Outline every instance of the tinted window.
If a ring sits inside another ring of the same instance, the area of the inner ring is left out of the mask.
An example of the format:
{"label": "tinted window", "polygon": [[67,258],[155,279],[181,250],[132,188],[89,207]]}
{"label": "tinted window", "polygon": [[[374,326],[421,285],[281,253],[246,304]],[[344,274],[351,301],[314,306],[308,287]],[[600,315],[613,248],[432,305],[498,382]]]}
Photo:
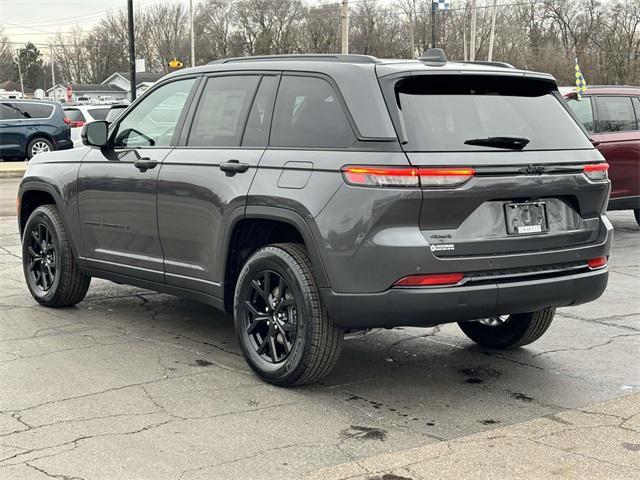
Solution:
{"label": "tinted window", "polygon": [[633,102],[635,110],[636,118],[639,128],[640,126],[640,97],[633,97]]}
{"label": "tinted window", "polygon": [[170,145],[179,118],[190,91],[195,81],[194,79],[186,79],[172,82],[162,86],[145,97],[118,125],[114,143],[116,147],[163,146]]}
{"label": "tinted window", "polygon": [[209,78],[200,98],[187,143],[190,146],[201,146],[232,147],[239,146],[248,112],[257,86],[260,79],[260,76],[225,76]]}
{"label": "tinted window", "polygon": [[568,100],[567,102],[570,107],[574,112],[587,131],[592,132],[594,131],[594,121],[591,97],[583,97],[579,100],[573,98]]}
{"label": "tinted window", "polygon": [[89,112],[94,119],[97,120],[105,120],[108,114],[110,109],[108,108],[96,108],[94,109],[90,109]]}
{"label": "tinted window", "polygon": [[109,110],[105,119],[108,122],[112,122],[118,118],[124,111],[127,107],[125,106],[112,106]]}
{"label": "tinted window", "polygon": [[500,77],[473,75],[434,76],[430,75],[406,78],[396,83],[394,94],[400,110],[401,126],[406,135],[406,150],[436,151],[493,150],[497,147],[464,144],[466,140],[505,136],[523,137],[530,140],[525,150],[583,149],[593,148],[586,136],[558,98],[552,93],[553,85],[547,82],[535,79],[518,79],[506,76]]}
{"label": "tinted window", "polygon": [[80,121],[84,122],[85,118],[83,114],[80,110],[76,109],[64,109],[64,113],[66,118],[69,118],[70,121],[76,122]]}
{"label": "tinted window", "polygon": [[277,78],[272,76],[263,77],[256,95],[250,112],[242,142],[242,146],[266,146],[268,142],[270,119],[271,121],[271,111],[275,89],[277,85]]}
{"label": "tinted window", "polygon": [[598,111],[598,118],[599,130],[602,132],[614,132],[636,130],[637,126],[635,115],[631,99],[631,97],[598,97],[597,101]]}
{"label": "tinted window", "polygon": [[53,106],[49,105],[33,103],[22,103],[18,105],[23,114],[25,118],[41,119],[45,119],[50,117],[53,111]]}
{"label": "tinted window", "polygon": [[5,103],[0,103],[0,120],[14,120],[22,117],[22,115],[14,104],[7,102],[3,102]]}
{"label": "tinted window", "polygon": [[277,147],[316,147],[335,148],[346,147],[352,144],[355,140],[351,127],[335,92],[328,82],[320,78],[296,76],[283,76],[279,88],[275,106],[270,145]]}

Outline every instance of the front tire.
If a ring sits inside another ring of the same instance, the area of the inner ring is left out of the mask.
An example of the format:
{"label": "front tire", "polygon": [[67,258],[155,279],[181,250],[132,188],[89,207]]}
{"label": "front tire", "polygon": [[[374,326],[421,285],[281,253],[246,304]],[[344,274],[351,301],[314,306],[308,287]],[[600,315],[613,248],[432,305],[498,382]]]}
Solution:
{"label": "front tire", "polygon": [[476,321],[458,322],[459,326],[466,336],[481,346],[500,350],[517,348],[532,343],[541,337],[548,329],[555,314],[555,308],[547,308],[539,311],[528,313],[498,316]]}
{"label": "front tire", "polygon": [[27,285],[32,296],[41,305],[49,307],[65,307],[74,305],[84,298],[90,285],[91,277],[82,274],[79,270],[64,228],[60,214],[54,205],[43,205],[34,210],[27,221],[24,230],[22,240],[22,250],[23,270]]}
{"label": "front tire", "polygon": [[315,382],[330,372],[335,365],[339,356],[344,332],[331,322],[321,301],[312,271],[312,265],[303,245],[288,243],[270,245],[255,252],[244,265],[237,282],[234,300],[234,324],[241,348],[250,367],[263,379],[269,383],[280,386],[300,385]]}

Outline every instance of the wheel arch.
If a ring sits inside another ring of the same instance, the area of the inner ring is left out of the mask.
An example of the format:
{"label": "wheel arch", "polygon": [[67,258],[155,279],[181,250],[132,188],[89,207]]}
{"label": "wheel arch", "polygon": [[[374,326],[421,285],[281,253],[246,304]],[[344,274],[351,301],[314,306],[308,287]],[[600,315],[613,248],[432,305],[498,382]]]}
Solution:
{"label": "wheel arch", "polygon": [[17,212],[20,237],[22,239],[24,232],[24,228],[29,217],[35,209],[43,205],[50,204],[55,205],[61,215],[62,221],[65,229],[68,233],[68,239],[75,257],[78,258],[78,251],[77,246],[69,228],[65,214],[66,205],[59,190],[53,185],[39,181],[23,181],[19,189],[18,196],[18,212]]}
{"label": "wheel arch", "polygon": [[[316,243],[311,228],[302,216],[292,210],[277,207],[255,206],[246,207],[244,215],[237,215],[230,226],[225,243],[225,252],[222,256],[224,273],[224,298],[225,310],[232,312],[233,296],[238,275],[247,258],[258,249],[272,243],[292,242],[304,244],[314,269],[314,275],[319,287],[330,287],[329,281]],[[261,235],[251,235],[257,230],[261,230]]]}

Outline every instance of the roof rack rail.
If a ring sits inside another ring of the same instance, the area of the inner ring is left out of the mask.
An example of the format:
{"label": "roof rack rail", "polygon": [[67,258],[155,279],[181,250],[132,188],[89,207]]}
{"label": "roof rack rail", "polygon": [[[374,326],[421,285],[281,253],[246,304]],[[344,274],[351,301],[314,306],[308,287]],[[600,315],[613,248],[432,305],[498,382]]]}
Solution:
{"label": "roof rack rail", "polygon": [[378,58],[368,55],[346,54],[285,54],[283,55],[275,55],[253,56],[226,58],[212,61],[208,64],[222,64],[240,62],[263,61],[316,61],[333,62],[356,63],[376,64],[381,62]]}
{"label": "roof rack rail", "polygon": [[506,62],[488,61],[459,61],[456,63],[469,64],[475,64],[482,65],[499,67],[503,68],[516,69],[513,65]]}

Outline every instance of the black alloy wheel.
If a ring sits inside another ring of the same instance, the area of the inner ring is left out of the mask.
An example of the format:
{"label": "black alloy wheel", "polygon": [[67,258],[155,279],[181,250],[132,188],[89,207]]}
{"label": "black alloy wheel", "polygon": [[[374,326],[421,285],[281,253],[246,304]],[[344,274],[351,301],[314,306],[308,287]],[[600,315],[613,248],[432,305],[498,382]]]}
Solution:
{"label": "black alloy wheel", "polygon": [[28,280],[34,288],[39,290],[44,293],[48,292],[55,282],[58,276],[58,255],[56,242],[53,234],[45,223],[36,223],[31,226],[30,230],[27,234],[28,270]]}
{"label": "black alloy wheel", "polygon": [[258,355],[268,362],[275,364],[282,363],[290,354],[297,335],[297,311],[296,302],[292,290],[282,276],[274,271],[266,270],[258,273],[251,281],[251,287],[248,291],[243,305],[244,327],[250,344]]}

